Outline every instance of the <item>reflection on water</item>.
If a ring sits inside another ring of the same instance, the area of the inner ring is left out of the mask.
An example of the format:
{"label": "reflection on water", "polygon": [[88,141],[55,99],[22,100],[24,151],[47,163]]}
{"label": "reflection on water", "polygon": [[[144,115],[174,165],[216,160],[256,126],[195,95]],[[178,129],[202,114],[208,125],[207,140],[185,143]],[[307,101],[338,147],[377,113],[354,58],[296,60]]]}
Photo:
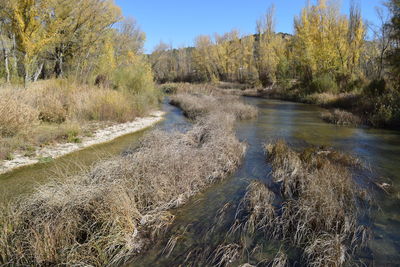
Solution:
{"label": "reflection on water", "polygon": [[[391,179],[395,193],[390,196],[375,192],[374,196],[381,210],[374,211],[373,240],[369,243],[372,250],[373,263],[377,266],[396,266],[400,261],[400,191],[400,133],[395,131],[341,127],[325,123],[318,117],[322,109],[315,106],[286,102],[253,98],[245,98],[248,103],[255,105],[259,108],[259,117],[253,120],[239,122],[237,126],[237,134],[240,140],[245,141],[248,145],[248,149],[242,165],[232,177],[223,182],[212,187],[183,207],[175,211],[177,218],[175,223],[165,240],[161,241],[153,246],[151,250],[128,265],[133,266],[174,266],[182,263],[187,252],[196,247],[206,251],[211,245],[222,241],[226,232],[214,232],[211,238],[203,238],[208,236],[218,211],[228,202],[234,207],[243,195],[248,182],[252,179],[260,179],[267,183],[270,182],[269,172],[270,168],[265,159],[263,144],[271,139],[282,138],[293,145],[300,146],[307,144],[332,146],[340,150],[346,151],[359,157],[369,165],[377,175],[386,177]],[[181,235],[175,249],[167,258],[162,252],[169,238],[180,233]]]}

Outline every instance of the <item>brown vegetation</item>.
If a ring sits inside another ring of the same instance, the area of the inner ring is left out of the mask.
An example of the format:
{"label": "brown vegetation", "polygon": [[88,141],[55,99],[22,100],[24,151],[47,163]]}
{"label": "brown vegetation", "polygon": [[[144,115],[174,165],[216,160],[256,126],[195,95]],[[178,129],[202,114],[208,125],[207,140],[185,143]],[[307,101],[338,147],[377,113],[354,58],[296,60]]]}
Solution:
{"label": "brown vegetation", "polygon": [[[362,167],[360,161],[349,155],[325,148],[307,148],[300,152],[293,151],[283,140],[266,145],[267,157],[272,166],[273,185],[270,187],[260,181],[251,181],[236,210],[233,221],[220,218],[226,216],[225,205],[215,220],[218,225],[211,228],[218,227],[225,228],[224,222],[231,226],[222,244],[210,248],[209,255],[215,255],[211,263],[210,256],[200,254],[198,260],[225,267],[231,263],[249,262],[258,266],[289,266],[295,261],[308,266],[343,266],[349,263],[354,263],[352,256],[360,247],[365,246],[367,239],[367,228],[359,224],[359,219],[362,214],[360,203],[367,201],[365,192],[355,184],[351,173],[353,169]],[[276,240],[276,256],[270,255],[272,240]],[[300,252],[290,256],[285,250]],[[261,251],[265,253],[261,256],[257,254]]]}
{"label": "brown vegetation", "polygon": [[148,110],[156,107],[157,101],[157,94],[153,95],[154,100],[143,100],[147,106],[136,104],[140,97],[123,90],[114,90],[106,88],[99,88],[75,83],[64,80],[48,80],[32,83],[27,89],[11,87],[0,88],[0,145],[1,149],[0,160],[5,159],[14,152],[18,150],[25,151],[27,147],[40,146],[55,142],[72,142],[77,135],[89,129],[94,122],[102,122],[106,124],[118,122],[126,122],[132,120],[137,116],[145,115]]}
{"label": "brown vegetation", "polygon": [[325,121],[333,124],[340,125],[352,125],[356,126],[361,124],[361,119],[357,116],[349,112],[343,110],[335,109],[332,111],[326,112],[322,114],[321,113],[321,118]]}
{"label": "brown vegetation", "polygon": [[192,129],[185,133],[155,130],[143,139],[138,147],[129,153],[95,165],[90,171],[75,177],[68,177],[38,188],[36,193],[12,205],[7,210],[3,210],[0,222],[0,263],[8,265],[89,265],[99,266],[120,264],[147,247],[151,241],[168,229],[174,217],[168,210],[182,205],[192,196],[211,184],[225,177],[237,167],[246,147],[235,138],[233,125],[236,116],[220,111],[197,119]]}
{"label": "brown vegetation", "polygon": [[202,116],[206,114],[212,114],[221,111],[234,115],[236,118],[241,120],[253,118],[257,116],[257,109],[250,105],[245,104],[240,101],[239,97],[231,96],[218,96],[206,95],[184,94],[179,94],[171,97],[171,104],[175,105],[179,107],[184,111],[186,116],[192,119]]}
{"label": "brown vegetation", "polygon": [[282,213],[273,217],[274,226],[268,228],[267,232],[270,236],[288,241],[291,245],[300,247],[304,249],[304,258],[309,266],[341,266],[350,260],[349,256],[357,247],[365,244],[365,237],[366,231],[364,227],[359,225],[358,220],[360,214],[358,200],[363,199],[365,195],[356,185],[353,180],[350,168],[359,165],[359,161],[350,156],[327,149],[307,149],[300,153],[293,151],[281,140],[276,143],[267,145],[268,159],[272,163],[274,181],[281,184],[281,194],[284,200],[282,204]]}

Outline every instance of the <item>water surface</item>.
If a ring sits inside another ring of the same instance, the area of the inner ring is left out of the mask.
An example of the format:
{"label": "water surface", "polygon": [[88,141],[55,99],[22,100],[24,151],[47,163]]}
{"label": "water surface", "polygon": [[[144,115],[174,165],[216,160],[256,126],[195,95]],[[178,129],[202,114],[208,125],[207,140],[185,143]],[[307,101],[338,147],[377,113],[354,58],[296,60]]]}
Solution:
{"label": "water surface", "polygon": [[[164,239],[153,245],[152,249],[128,265],[133,266],[186,266],[184,262],[186,256],[191,252],[205,251],[213,245],[223,242],[228,227],[212,232],[219,211],[224,207],[233,211],[244,194],[247,185],[253,178],[271,184],[270,167],[266,162],[263,144],[277,138],[282,138],[296,147],[302,147],[309,144],[331,146],[337,149],[348,152],[362,159],[373,171],[373,176],[382,176],[391,181],[394,193],[390,195],[375,191],[372,194],[379,208],[372,211],[373,222],[372,226],[373,238],[369,245],[369,252],[361,258],[367,265],[382,266],[399,266],[400,260],[400,133],[396,131],[342,127],[325,123],[320,118],[321,108],[311,105],[255,98],[246,98],[245,101],[259,108],[259,116],[255,119],[237,123],[237,137],[248,144],[248,148],[242,164],[234,175],[223,182],[212,187],[190,201],[187,205],[174,211],[176,218],[174,225]],[[272,241],[266,241],[265,251],[259,254],[260,259],[274,256],[278,245]],[[170,238],[177,238],[175,249],[171,252],[165,248]],[[365,183],[370,183],[370,178],[365,177]]]}

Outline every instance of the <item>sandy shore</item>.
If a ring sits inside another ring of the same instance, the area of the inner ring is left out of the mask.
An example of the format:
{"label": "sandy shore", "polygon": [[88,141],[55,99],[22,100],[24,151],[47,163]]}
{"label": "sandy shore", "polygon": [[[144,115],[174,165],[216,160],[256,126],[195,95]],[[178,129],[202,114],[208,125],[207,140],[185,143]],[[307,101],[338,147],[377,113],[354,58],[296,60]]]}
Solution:
{"label": "sandy shore", "polygon": [[15,154],[13,160],[4,161],[0,161],[0,174],[3,174],[17,168],[38,163],[44,158],[50,158],[54,159],[79,150],[98,144],[108,142],[118,137],[128,134],[136,132],[151,126],[163,119],[164,112],[160,111],[152,112],[149,117],[138,118],[131,122],[118,124],[98,130],[90,137],[81,137],[82,143],[64,143],[42,148],[37,148],[35,157],[27,157],[23,155]]}

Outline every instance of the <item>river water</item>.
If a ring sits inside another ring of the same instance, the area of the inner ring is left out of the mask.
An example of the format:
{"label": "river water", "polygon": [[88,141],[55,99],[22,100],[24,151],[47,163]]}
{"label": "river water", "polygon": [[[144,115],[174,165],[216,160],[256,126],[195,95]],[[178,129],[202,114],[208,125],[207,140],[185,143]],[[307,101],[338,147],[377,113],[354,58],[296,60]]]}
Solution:
{"label": "river water", "polygon": [[[248,144],[248,149],[242,164],[234,175],[223,182],[212,187],[183,207],[175,211],[176,219],[174,225],[165,238],[152,246],[152,249],[129,264],[129,266],[187,266],[185,259],[190,253],[199,250],[204,250],[222,241],[225,237],[228,229],[223,227],[215,232],[211,232],[220,210],[224,207],[231,211],[236,209],[238,203],[243,196],[247,185],[251,180],[258,179],[270,185],[271,181],[270,173],[271,169],[266,160],[263,145],[270,140],[282,138],[295,147],[302,147],[309,144],[331,146],[339,150],[348,152],[362,159],[366,165],[371,169],[375,177],[383,176],[392,183],[392,194],[388,195],[377,190],[371,192],[377,206],[372,212],[372,226],[373,237],[369,245],[368,253],[364,253],[361,259],[366,265],[379,266],[400,266],[400,132],[394,131],[345,127],[340,127],[323,122],[319,116],[323,109],[315,106],[281,101],[256,98],[245,98],[246,102],[258,107],[259,115],[256,119],[238,122],[237,127],[237,137]],[[265,241],[270,243],[271,247],[265,246],[265,252],[259,258],[270,258],[274,256],[280,245],[270,241]],[[167,245],[169,240],[177,240],[174,250],[170,253]],[[370,177],[363,182],[370,183]]]}
{"label": "river water", "polygon": [[[340,127],[323,122],[318,116],[323,109],[310,105],[256,98],[244,98],[247,103],[257,106],[259,110],[259,116],[255,119],[237,122],[237,137],[249,145],[242,164],[234,175],[222,182],[213,186],[182,207],[172,212],[176,215],[176,221],[164,238],[153,244],[150,250],[129,264],[131,266],[185,266],[184,259],[192,249],[202,250],[221,241],[225,235],[223,228],[216,232],[211,232],[218,212],[224,206],[233,211],[244,194],[247,185],[251,180],[258,179],[268,184],[272,181],[269,175],[271,169],[265,159],[263,144],[273,139],[282,138],[295,147],[300,147],[307,144],[331,146],[350,153],[362,159],[371,170],[374,177],[384,177],[385,181],[390,181],[392,187],[389,194],[376,190],[371,193],[376,207],[372,211],[372,221],[371,226],[373,237],[369,244],[369,249],[363,259],[368,265],[379,266],[400,266],[400,132],[387,130]],[[70,172],[86,168],[99,159],[121,153],[130,146],[134,146],[140,138],[147,130],[120,138],[112,142],[84,150],[50,162],[20,169],[14,172],[0,176],[0,198],[8,200],[23,193],[29,193],[39,183],[43,183],[56,176],[55,172]],[[164,104],[163,109],[168,112],[164,121],[155,126],[165,130],[182,129],[190,125],[177,108]],[[163,249],[171,238],[178,237],[175,248],[171,252]],[[266,243],[271,243],[271,251],[265,251],[264,257],[272,257],[276,251],[276,243],[267,240]],[[366,178],[364,183],[370,183]]]}

